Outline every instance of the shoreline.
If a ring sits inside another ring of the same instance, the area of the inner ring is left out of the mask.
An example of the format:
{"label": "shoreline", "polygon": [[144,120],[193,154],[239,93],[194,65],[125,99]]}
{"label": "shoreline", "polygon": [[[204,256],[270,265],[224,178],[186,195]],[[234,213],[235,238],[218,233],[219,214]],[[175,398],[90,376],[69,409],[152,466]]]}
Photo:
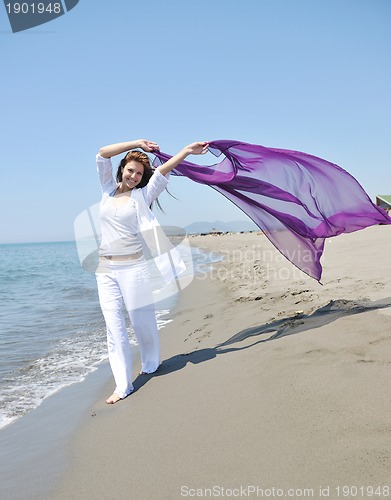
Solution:
{"label": "shoreline", "polygon": [[[67,469],[69,461],[68,444],[79,427],[92,416],[95,416],[93,408],[96,403],[104,402],[113,389],[113,378],[107,358],[101,363],[81,381],[64,387],[44,399],[38,407],[0,429],[0,491],[8,500],[24,498],[43,499]],[[166,298],[156,306],[157,310],[171,310],[164,318],[163,322],[169,321],[159,331],[164,344],[166,328],[174,318],[174,312],[177,308],[178,296]],[[134,354],[134,376],[136,377],[139,370],[139,355],[137,350]],[[18,479],[21,474],[24,479],[22,484]]]}
{"label": "shoreline", "polygon": [[[69,465],[68,443],[77,429],[82,423],[91,406],[100,394],[103,386],[111,375],[108,363],[104,362],[93,372],[89,373],[83,381],[66,387],[46,399],[34,410],[2,429],[0,433],[0,448],[1,452],[0,479],[2,497],[8,500],[33,499],[42,499],[52,484],[59,480]],[[22,476],[24,481],[19,481]]]}
{"label": "shoreline", "polygon": [[[104,401],[113,390],[110,369],[96,383],[73,428],[64,441],[63,462],[50,468],[51,490],[34,497],[23,494],[23,498],[57,499],[134,498],[174,499],[183,497],[184,488],[202,489],[219,485],[226,488],[254,485],[266,488],[315,488],[348,484],[388,484],[390,459],[389,415],[391,407],[385,382],[391,375],[391,286],[390,259],[384,249],[391,247],[391,233],[388,228],[376,227],[327,241],[324,262],[324,286],[298,272],[272,248],[265,237],[257,233],[191,237],[189,243],[206,251],[224,254],[226,258],[214,264],[211,273],[196,278],[180,293],[178,302],[171,312],[172,321],[161,332],[162,366],[155,375],[139,377],[135,363],[135,393],[116,405],[107,405]],[[34,464],[37,482],[43,478],[42,463]],[[65,407],[60,394],[55,405],[46,415]],[[79,395],[88,389],[84,382],[79,387]]]}

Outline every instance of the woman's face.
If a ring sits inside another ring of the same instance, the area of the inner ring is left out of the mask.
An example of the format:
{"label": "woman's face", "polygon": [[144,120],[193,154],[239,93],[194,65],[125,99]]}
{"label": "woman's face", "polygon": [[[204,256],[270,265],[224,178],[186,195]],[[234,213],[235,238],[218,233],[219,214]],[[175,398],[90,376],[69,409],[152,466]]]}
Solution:
{"label": "woman's face", "polygon": [[122,170],[122,186],[132,190],[136,186],[141,182],[144,171],[144,166],[139,162],[132,160],[128,162]]}

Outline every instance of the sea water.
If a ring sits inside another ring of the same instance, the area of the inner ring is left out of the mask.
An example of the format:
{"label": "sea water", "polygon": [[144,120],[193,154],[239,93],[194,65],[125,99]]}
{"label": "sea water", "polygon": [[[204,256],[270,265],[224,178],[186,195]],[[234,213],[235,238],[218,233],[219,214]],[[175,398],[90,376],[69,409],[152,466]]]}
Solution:
{"label": "sea water", "polygon": [[[80,264],[75,242],[55,242],[49,243],[0,244],[0,429],[33,410],[46,398],[67,386],[81,381],[101,363],[107,359],[106,330],[98,299],[95,274],[84,270]],[[161,308],[157,305],[156,314],[159,330],[170,321],[169,312],[174,303],[172,299]],[[197,270],[197,260],[204,267],[209,260],[197,249],[192,249],[192,258]],[[129,324],[130,341],[137,348],[136,343]]]}

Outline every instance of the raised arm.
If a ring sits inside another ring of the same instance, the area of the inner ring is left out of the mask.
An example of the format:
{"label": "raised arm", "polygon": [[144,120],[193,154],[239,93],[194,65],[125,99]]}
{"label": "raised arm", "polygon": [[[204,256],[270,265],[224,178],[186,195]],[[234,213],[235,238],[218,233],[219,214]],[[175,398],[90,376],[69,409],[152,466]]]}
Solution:
{"label": "raised arm", "polygon": [[110,158],[112,157],[133,149],[138,148],[142,149],[146,152],[150,152],[159,149],[159,145],[154,142],[142,139],[126,142],[113,144],[100,148],[99,155],[105,158]]}
{"label": "raised arm", "polygon": [[188,156],[192,154],[197,155],[204,154],[208,152],[208,148],[209,142],[196,142],[191,144],[190,144],[184,148],[178,153],[171,158],[166,162],[158,167],[157,168],[161,174],[165,175],[168,173],[178,165]]}

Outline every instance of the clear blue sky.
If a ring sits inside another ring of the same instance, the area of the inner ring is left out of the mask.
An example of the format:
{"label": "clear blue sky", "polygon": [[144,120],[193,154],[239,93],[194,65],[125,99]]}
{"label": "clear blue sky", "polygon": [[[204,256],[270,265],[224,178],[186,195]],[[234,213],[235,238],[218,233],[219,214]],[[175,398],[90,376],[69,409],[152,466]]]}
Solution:
{"label": "clear blue sky", "polygon": [[[197,140],[233,139],[268,146],[299,150],[322,157],[339,165],[356,177],[374,200],[375,194],[391,194],[391,2],[387,0],[213,0],[182,1],[80,0],[79,4],[67,14],[51,22],[24,32],[12,34],[3,2],[0,6],[1,79],[0,242],[73,240],[73,222],[78,213],[99,200],[99,188],[95,168],[95,155],[100,146],[143,137],[158,142],[163,151],[173,154],[188,143]],[[177,201],[164,194],[160,198],[167,214],[158,216],[162,224],[184,226],[194,221],[245,220],[246,216],[212,189],[181,178],[172,178],[169,189],[181,200]]]}

